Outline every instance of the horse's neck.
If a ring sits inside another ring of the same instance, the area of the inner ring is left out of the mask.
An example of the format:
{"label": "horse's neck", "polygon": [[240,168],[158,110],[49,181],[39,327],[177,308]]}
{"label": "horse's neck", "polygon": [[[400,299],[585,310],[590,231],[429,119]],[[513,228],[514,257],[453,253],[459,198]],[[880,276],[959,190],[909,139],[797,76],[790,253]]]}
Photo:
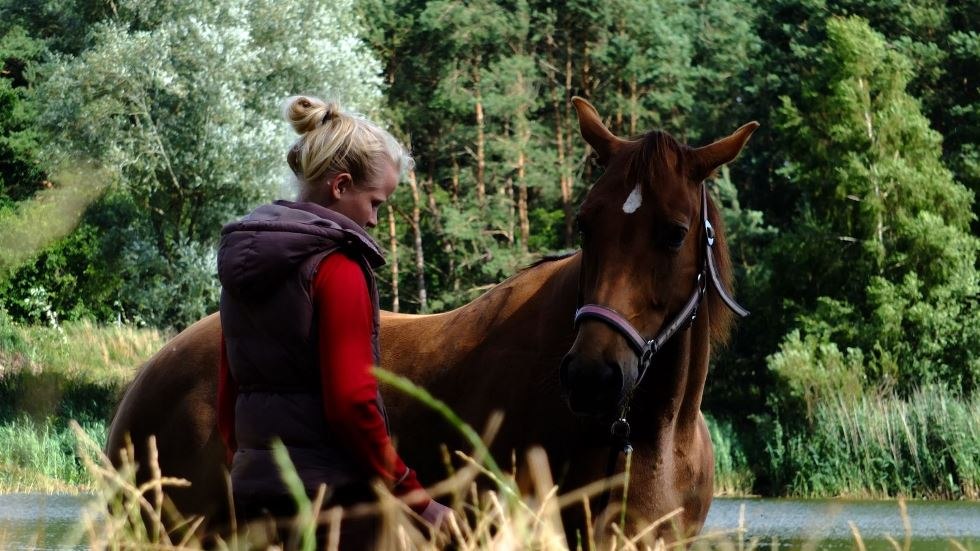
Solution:
{"label": "horse's neck", "polygon": [[[531,351],[538,357],[560,357],[567,351],[574,336],[573,323],[580,265],[580,253],[563,259],[547,261],[527,269],[503,282],[474,301],[446,315],[450,321],[445,335],[455,348],[454,355],[460,361],[471,359],[475,351],[493,355],[495,351],[505,355],[510,351],[526,359]],[[549,366],[557,371],[557,361]]]}
{"label": "horse's neck", "polygon": [[708,315],[705,311],[695,322],[692,328],[677,333],[656,356],[643,384],[634,397],[632,409],[633,425],[639,434],[654,433],[659,435],[664,429],[689,431],[696,429],[700,413],[700,407],[707,375],[710,352]]}
{"label": "horse's neck", "polygon": [[[447,313],[424,316],[386,314],[383,325],[382,346],[386,366],[410,378],[444,401],[465,420],[480,429],[494,410],[504,411],[509,421],[520,421],[522,434],[510,422],[494,442],[521,448],[520,438],[535,438],[544,431],[544,425],[556,418],[572,418],[561,397],[558,376],[559,363],[574,339],[573,321],[579,275],[579,254],[567,258],[543,262],[511,277],[469,304]],[[391,395],[390,403],[410,415],[421,414],[396,395]],[[422,417],[404,417],[401,422],[410,430],[415,430],[412,424]],[[532,420],[540,421],[540,427],[532,427]]]}

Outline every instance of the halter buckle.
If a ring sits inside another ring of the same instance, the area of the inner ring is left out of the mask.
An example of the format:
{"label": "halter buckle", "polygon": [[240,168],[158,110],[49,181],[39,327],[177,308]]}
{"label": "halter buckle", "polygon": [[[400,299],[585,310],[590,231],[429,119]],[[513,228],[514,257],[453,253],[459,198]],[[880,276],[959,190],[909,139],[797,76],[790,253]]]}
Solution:
{"label": "halter buckle", "polygon": [[652,363],[654,355],[657,353],[654,345],[652,342],[648,342],[644,348],[638,363],[638,367],[640,371],[640,377],[642,377],[643,373],[649,368]]}

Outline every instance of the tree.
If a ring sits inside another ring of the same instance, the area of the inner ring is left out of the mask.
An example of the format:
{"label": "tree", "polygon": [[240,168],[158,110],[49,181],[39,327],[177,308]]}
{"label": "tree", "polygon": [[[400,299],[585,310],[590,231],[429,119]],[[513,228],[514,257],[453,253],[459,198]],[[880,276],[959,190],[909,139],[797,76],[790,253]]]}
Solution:
{"label": "tree", "polygon": [[8,29],[0,29],[0,99],[0,207],[28,198],[36,191],[43,187],[46,174],[41,165],[41,154],[42,146],[40,133],[35,123],[36,107],[31,86],[31,73],[45,51],[44,43],[30,36],[23,28],[13,27]]}
{"label": "tree", "polygon": [[[784,267],[784,276],[772,282],[774,296],[790,297],[788,311],[804,335],[862,351],[869,380],[910,389],[927,382],[940,382],[971,392],[980,378],[980,306],[977,302],[980,285],[976,264],[979,242],[970,232],[973,194],[955,179],[942,162],[941,140],[920,110],[920,104],[906,92],[912,65],[861,18],[834,18],[827,21],[827,43],[817,50],[798,99],[784,98],[776,123],[785,140],[777,155],[783,159],[781,173],[800,196],[794,225],[778,237],[770,265]],[[780,348],[784,353],[792,343],[787,341]]]}
{"label": "tree", "polygon": [[[133,238],[108,254],[117,261],[125,257],[135,283],[127,290],[120,287],[118,300],[124,317],[158,325],[186,325],[216,305],[213,249],[220,226],[258,203],[282,192],[287,176],[282,157],[293,137],[278,119],[277,104],[287,95],[303,92],[341,100],[347,108],[375,111],[380,98],[380,66],[359,40],[352,0],[331,3],[308,1],[284,5],[267,1],[182,2],[178,4],[148,0],[116,2],[109,17],[91,28],[91,44],[76,56],[61,53],[45,66],[39,94],[39,118],[54,138],[51,153],[68,164],[79,158],[93,160],[111,172],[113,205],[131,204],[132,219],[117,221],[122,227],[100,228],[107,233],[124,232]],[[110,259],[94,258],[108,270]]]}

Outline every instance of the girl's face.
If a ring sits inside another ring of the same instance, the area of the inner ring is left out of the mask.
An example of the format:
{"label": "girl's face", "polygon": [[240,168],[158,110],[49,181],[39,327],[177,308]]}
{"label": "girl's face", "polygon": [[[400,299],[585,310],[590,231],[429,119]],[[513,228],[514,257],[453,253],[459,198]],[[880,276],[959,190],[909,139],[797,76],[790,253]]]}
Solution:
{"label": "girl's face", "polygon": [[329,201],[325,206],[346,216],[364,228],[374,228],[378,222],[378,209],[392,194],[399,180],[400,174],[398,168],[392,163],[386,163],[385,168],[365,181],[354,185],[350,174],[344,173],[335,175],[328,180],[327,184]]}

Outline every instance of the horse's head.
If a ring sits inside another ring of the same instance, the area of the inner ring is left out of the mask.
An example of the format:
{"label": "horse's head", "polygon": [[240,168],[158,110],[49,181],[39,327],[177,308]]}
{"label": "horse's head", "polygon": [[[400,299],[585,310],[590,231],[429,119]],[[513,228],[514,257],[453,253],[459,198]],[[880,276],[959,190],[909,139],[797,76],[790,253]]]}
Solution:
{"label": "horse's head", "polygon": [[[582,251],[576,338],[560,367],[561,384],[571,409],[576,413],[597,416],[613,415],[642,376],[645,354],[649,360],[674,332],[685,328],[696,312],[709,317],[712,338],[724,338],[730,317],[726,308],[730,275],[727,253],[721,233],[719,216],[702,190],[702,183],[716,168],[734,159],[759,124],[747,123],[730,136],[703,147],[692,149],[659,130],[631,141],[614,136],[603,124],[593,106],[581,98],[574,98],[582,135],[593,148],[604,171],[580,207],[577,220],[582,240]],[[737,304],[730,307],[740,314]]]}

